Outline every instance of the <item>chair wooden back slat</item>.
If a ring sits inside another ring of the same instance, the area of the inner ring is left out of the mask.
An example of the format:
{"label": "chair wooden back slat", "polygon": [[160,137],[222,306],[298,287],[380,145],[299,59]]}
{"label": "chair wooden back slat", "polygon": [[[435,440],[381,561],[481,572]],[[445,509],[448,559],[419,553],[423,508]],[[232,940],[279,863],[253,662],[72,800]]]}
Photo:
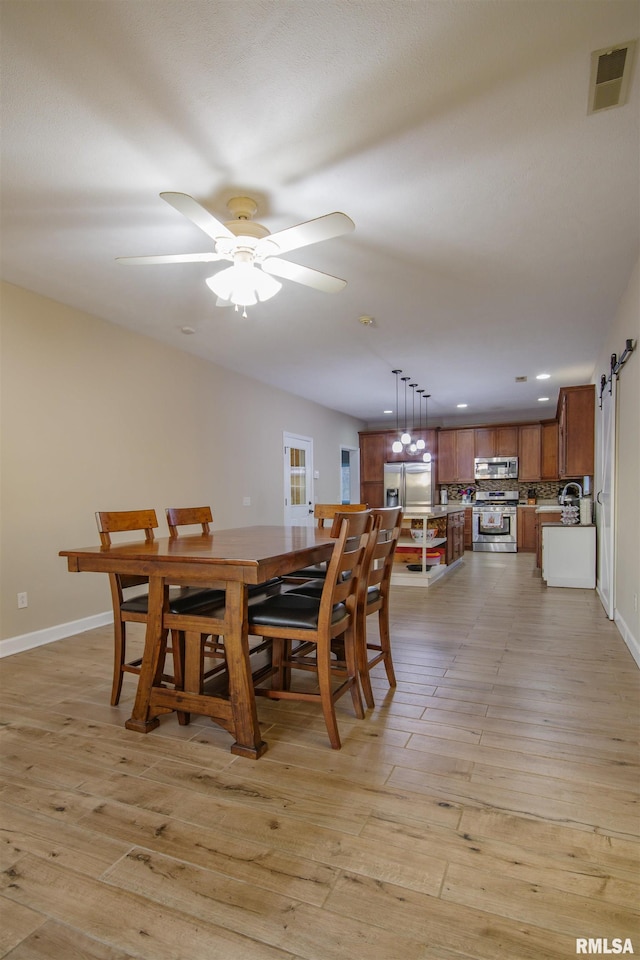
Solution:
{"label": "chair wooden back slat", "polygon": [[368,509],[366,504],[350,504],[328,503],[317,503],[314,508],[314,517],[317,521],[318,527],[323,527],[325,520],[329,520],[333,521],[336,514],[341,513],[363,512]]}
{"label": "chair wooden back slat", "polygon": [[210,526],[213,522],[212,513],[210,506],[204,506],[202,507],[172,508],[166,508],[166,514],[170,537],[175,538],[179,536],[178,526],[201,524],[202,533],[208,535],[212,531]]}

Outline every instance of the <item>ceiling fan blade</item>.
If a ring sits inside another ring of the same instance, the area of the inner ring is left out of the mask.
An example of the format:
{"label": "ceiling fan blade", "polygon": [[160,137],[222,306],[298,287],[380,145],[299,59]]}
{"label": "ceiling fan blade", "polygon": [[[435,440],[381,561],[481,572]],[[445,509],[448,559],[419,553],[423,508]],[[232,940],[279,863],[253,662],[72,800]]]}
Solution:
{"label": "ceiling fan blade", "polygon": [[182,254],[134,257],[119,257],[115,259],[118,262],[137,265],[144,264],[160,264],[177,263],[200,262],[209,262],[223,259],[220,255],[214,252],[194,254]]}
{"label": "ceiling fan blade", "polygon": [[322,292],[333,293],[341,291],[346,285],[346,281],[307,267],[276,257],[270,257],[262,263],[262,270],[266,273],[285,279],[294,281],[316,289]]}
{"label": "ceiling fan blade", "polygon": [[[269,249],[271,244],[277,244],[279,254],[283,253],[348,233],[355,229],[355,224],[348,216],[340,212],[335,212],[310,221],[304,222],[270,235],[264,239],[265,247]],[[259,241],[256,252],[260,251],[260,242]]]}
{"label": "ceiling fan blade", "polygon": [[223,223],[219,221],[195,200],[188,195],[174,192],[163,192],[159,196],[197,226],[212,239],[229,238],[235,239],[234,235]]}

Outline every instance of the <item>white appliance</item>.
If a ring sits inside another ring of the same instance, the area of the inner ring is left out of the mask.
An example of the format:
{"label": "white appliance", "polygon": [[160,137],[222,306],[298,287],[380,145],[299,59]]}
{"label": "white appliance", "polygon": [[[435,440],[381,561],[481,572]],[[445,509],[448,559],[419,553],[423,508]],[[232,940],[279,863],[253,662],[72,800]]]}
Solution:
{"label": "white appliance", "polygon": [[596,529],[594,525],[582,525],[542,524],[542,577],[549,587],[567,587],[593,589],[596,584]]}
{"label": "white appliance", "polygon": [[477,491],[475,503],[472,510],[472,550],[482,552],[517,552],[517,504],[519,496],[518,491]]}
{"label": "white appliance", "polygon": [[410,511],[417,512],[426,510],[432,506],[432,482],[431,463],[417,462],[399,463],[388,463],[384,465],[384,494],[386,507],[401,506],[405,512]]}
{"label": "white appliance", "polygon": [[488,458],[484,458],[475,458],[474,463],[475,470],[474,471],[475,479],[480,480],[495,479],[499,480],[518,479],[518,457],[496,457]]}

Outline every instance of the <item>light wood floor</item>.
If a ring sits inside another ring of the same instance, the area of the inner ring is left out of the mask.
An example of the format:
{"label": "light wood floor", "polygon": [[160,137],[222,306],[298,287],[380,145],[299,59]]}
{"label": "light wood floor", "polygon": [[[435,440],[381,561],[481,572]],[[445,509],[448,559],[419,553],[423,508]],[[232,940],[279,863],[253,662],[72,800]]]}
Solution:
{"label": "light wood floor", "polygon": [[576,938],[632,938],[635,955],[640,954],[638,828],[638,669],[593,591],[545,589],[528,554],[499,557],[466,553],[465,564],[429,589],[394,588],[393,632],[398,688],[390,693],[382,672],[375,677],[376,709],[362,722],[352,718],[348,696],[338,704],[343,750],[331,751],[319,713],[310,705],[258,702],[269,751],[257,762],[231,756],[229,735],[206,720],[181,729],[172,717],[147,736],[125,730],[136,680],[127,677],[122,706],[109,708],[111,630],[101,628],[2,661],[2,881],[0,955],[16,960],[182,960],[565,960],[576,955]]}

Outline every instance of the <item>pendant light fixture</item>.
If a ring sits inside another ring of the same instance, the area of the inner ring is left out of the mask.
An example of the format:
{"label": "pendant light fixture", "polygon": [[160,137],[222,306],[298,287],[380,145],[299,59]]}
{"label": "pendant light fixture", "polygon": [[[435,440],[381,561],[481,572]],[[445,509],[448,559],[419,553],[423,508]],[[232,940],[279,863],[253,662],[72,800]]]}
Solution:
{"label": "pendant light fixture", "polygon": [[392,451],[397,454],[402,452],[403,448],[403,444],[399,438],[399,386],[398,375],[403,371],[400,369],[396,369],[391,372],[395,375],[396,381],[396,431],[397,437],[392,446]]}
{"label": "pendant light fixture", "polygon": [[[412,390],[412,415],[411,428],[413,433],[415,434],[415,390],[417,383],[408,384]],[[418,448],[415,440],[412,439],[409,445],[408,451],[414,456],[417,452]]]}
{"label": "pendant light fixture", "polygon": [[[422,395],[426,392],[422,389],[419,389],[417,392],[419,396],[419,429],[420,435],[422,432]],[[426,445],[424,440],[421,435],[416,441],[416,445],[417,451],[423,451]]]}
{"label": "pendant light fixture", "polygon": [[404,381],[404,431],[400,438],[402,444],[406,446],[411,443],[411,436],[408,431],[407,422],[407,382],[410,378],[408,376],[400,378]]}
{"label": "pendant light fixture", "polygon": [[[425,392],[423,397],[425,401],[425,433],[427,429],[428,418],[427,420],[427,402],[430,395]],[[423,462],[427,463],[431,462],[431,453],[427,451],[423,455]]]}

